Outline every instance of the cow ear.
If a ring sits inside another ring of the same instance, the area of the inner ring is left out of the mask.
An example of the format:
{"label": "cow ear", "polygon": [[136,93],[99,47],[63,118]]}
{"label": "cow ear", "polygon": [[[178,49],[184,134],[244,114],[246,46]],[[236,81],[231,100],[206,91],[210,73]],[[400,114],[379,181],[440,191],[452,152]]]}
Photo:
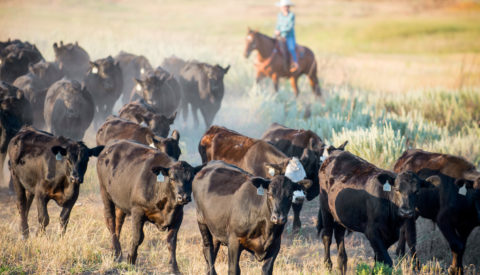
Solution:
{"label": "cow ear", "polygon": [[202,168],[206,166],[207,164],[205,163],[203,164],[202,164],[198,166],[194,167],[194,175],[195,175],[202,170]]}
{"label": "cow ear", "polygon": [[176,112],[168,118],[167,119],[169,123],[169,124],[173,124],[177,114],[177,112]]}
{"label": "cow ear", "polygon": [[435,175],[428,177],[425,181],[432,184],[433,186],[438,187],[441,185],[441,178],[439,176]]}
{"label": "cow ear", "polygon": [[176,130],[173,131],[171,136],[173,140],[175,140],[178,144],[179,138],[180,140],[180,135],[178,131]]}
{"label": "cow ear", "polygon": [[346,141],[336,149],[343,151],[344,151],[345,148],[348,143],[348,140]]}
{"label": "cow ear", "polygon": [[152,167],[151,171],[153,171],[151,172],[158,176],[160,172],[163,176],[168,176],[168,173],[170,168],[166,167],[158,166],[154,167]]}
{"label": "cow ear", "polygon": [[313,181],[308,179],[304,179],[294,184],[294,190],[306,190],[310,189],[313,185]]}
{"label": "cow ear", "polygon": [[51,152],[55,155],[57,155],[59,153],[63,156],[65,156],[67,154],[67,150],[64,148],[60,146],[54,146],[51,148]]}
{"label": "cow ear", "polygon": [[311,150],[315,150],[317,146],[317,142],[315,138],[311,137],[308,142],[308,146],[307,148]]}
{"label": "cow ear", "polygon": [[28,71],[33,74],[35,74],[34,68],[32,64],[30,62],[28,65]]}
{"label": "cow ear", "polygon": [[88,150],[88,153],[90,157],[93,156],[97,157],[101,152],[104,148],[104,146],[99,146],[92,148]]}
{"label": "cow ear", "polygon": [[63,40],[60,41],[60,46],[62,46],[63,48],[64,42],[63,44]]}
{"label": "cow ear", "polygon": [[56,42],[53,44],[53,48],[55,52],[58,50],[58,44]]}
{"label": "cow ear", "polygon": [[282,174],[282,167],[276,164],[265,163],[265,167],[267,171],[267,174],[271,176],[272,177],[276,175],[278,175]]}
{"label": "cow ear", "polygon": [[262,186],[262,188],[267,189],[271,181],[268,179],[260,177],[253,177],[250,179],[253,185],[257,188],[260,188],[258,187]]}
{"label": "cow ear", "polygon": [[395,178],[388,174],[383,173],[378,175],[377,178],[381,185],[383,185],[388,181],[390,185],[394,185],[395,181]]}
{"label": "cow ear", "polygon": [[98,72],[98,65],[94,62],[89,61],[91,69],[91,71],[93,74],[97,74]]}
{"label": "cow ear", "polygon": [[227,74],[228,70],[229,72],[230,66],[229,64],[226,68],[223,68],[221,67],[223,71],[224,74]]}
{"label": "cow ear", "polygon": [[473,188],[474,182],[469,180],[463,179],[456,179],[455,184],[456,185],[460,188],[461,187],[465,185],[466,188],[469,189]]}

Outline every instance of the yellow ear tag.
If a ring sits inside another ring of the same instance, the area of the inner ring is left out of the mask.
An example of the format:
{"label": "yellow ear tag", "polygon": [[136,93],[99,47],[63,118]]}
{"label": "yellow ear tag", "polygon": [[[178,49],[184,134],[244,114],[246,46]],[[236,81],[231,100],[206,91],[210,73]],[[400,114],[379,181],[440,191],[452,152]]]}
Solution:
{"label": "yellow ear tag", "polygon": [[391,186],[387,180],[386,182],[383,186],[383,191],[388,192],[392,191],[391,190]]}

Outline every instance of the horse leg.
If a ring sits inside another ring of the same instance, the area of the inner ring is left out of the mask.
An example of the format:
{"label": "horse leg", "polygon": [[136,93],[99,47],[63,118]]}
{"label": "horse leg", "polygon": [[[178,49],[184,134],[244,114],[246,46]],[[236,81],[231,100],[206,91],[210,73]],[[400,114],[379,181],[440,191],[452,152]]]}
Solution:
{"label": "horse leg", "polygon": [[291,84],[295,97],[298,97],[298,89],[297,82],[298,78],[294,76],[290,77],[290,80]]}
{"label": "horse leg", "polygon": [[313,92],[315,96],[321,96],[321,90],[319,86],[319,82],[317,76],[314,74],[310,75],[308,77],[312,91]]}

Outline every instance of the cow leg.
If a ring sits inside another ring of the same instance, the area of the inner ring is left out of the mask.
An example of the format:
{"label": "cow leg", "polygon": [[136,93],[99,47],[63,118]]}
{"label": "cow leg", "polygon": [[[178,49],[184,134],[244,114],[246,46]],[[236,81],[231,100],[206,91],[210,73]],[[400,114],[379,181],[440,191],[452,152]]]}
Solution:
{"label": "cow leg", "polygon": [[332,267],[332,263],[330,255],[330,248],[332,240],[333,230],[334,223],[333,218],[330,213],[326,212],[327,211],[322,211],[323,230],[322,233],[322,241],[324,245],[324,263],[326,266],[327,270],[331,271]]}
{"label": "cow leg", "polygon": [[415,219],[411,218],[413,219],[407,219],[404,224],[405,228],[405,232],[404,232],[406,239],[408,245],[410,249],[410,257],[411,255],[413,265],[415,269],[419,269],[420,268],[420,264],[416,254],[416,235],[417,237],[416,230]]}
{"label": "cow leg", "polygon": [[145,221],[144,213],[142,209],[132,209],[132,236],[131,245],[129,253],[127,257],[127,262],[130,264],[135,264],[137,256],[137,251],[139,246],[140,246],[144,239],[144,235],[143,228]]}
{"label": "cow leg", "polygon": [[273,74],[271,77],[273,82],[275,92],[278,92],[278,85],[279,79],[277,74]]}
{"label": "cow leg", "polygon": [[106,191],[102,185],[101,184],[100,192],[101,190],[101,195],[104,206],[104,215],[106,224],[112,238],[112,247],[114,250],[115,260],[120,260],[121,254],[121,248],[119,240],[119,236],[116,235],[116,226],[115,211],[115,207],[114,203],[110,200]]}
{"label": "cow leg", "polygon": [[448,269],[448,273],[452,275],[463,274],[463,268],[462,263],[463,255],[465,248],[465,244],[458,236],[455,230],[449,221],[451,213],[443,213],[439,215],[437,224],[442,233],[448,242],[450,247],[452,251],[452,261],[451,265]]}
{"label": "cow leg", "polygon": [[180,209],[174,222],[170,227],[168,231],[167,239],[167,243],[168,249],[170,253],[170,257],[169,261],[170,267],[170,272],[176,274],[180,274],[176,258],[176,256],[177,234],[183,219],[183,209]]}
{"label": "cow leg", "polygon": [[400,229],[399,235],[399,239],[397,244],[396,253],[398,257],[403,257],[405,253],[406,237],[406,226],[407,228],[406,221],[403,223]]}
{"label": "cow leg", "polygon": [[215,244],[213,240],[212,236],[206,224],[205,224],[198,222],[199,229],[202,236],[203,246],[203,251],[205,259],[207,263],[207,274],[212,275],[218,274],[216,273],[214,263],[215,265],[216,252],[218,252],[219,244],[215,252]]}
{"label": "cow leg", "polygon": [[[26,195],[26,191],[27,192],[14,176],[12,174],[12,181],[14,181],[13,185],[14,187],[17,199],[17,208],[19,212],[21,220],[20,225],[20,227],[22,234],[23,239],[27,239],[29,234],[28,221],[28,212],[29,206],[28,199]],[[30,200],[34,197],[32,196]]]}
{"label": "cow leg", "polygon": [[203,108],[200,109],[200,110],[204,119],[204,121],[207,129],[208,128],[212,125],[213,120],[215,116],[215,112],[207,109]]}
{"label": "cow leg", "polygon": [[292,204],[292,208],[294,215],[292,230],[294,234],[297,234],[299,231],[301,227],[300,214],[303,204],[303,202],[301,203],[294,203]]}
{"label": "cow leg", "polygon": [[290,80],[291,85],[294,93],[295,97],[298,97],[298,87],[297,82],[298,78],[296,77],[291,77]]}
{"label": "cow leg", "polygon": [[121,230],[124,223],[126,214],[121,210],[118,208],[116,208],[115,215],[116,215],[115,226],[115,233],[116,241],[114,245],[115,245],[116,255],[116,259],[117,261],[121,261],[122,257],[122,252],[120,242],[119,243],[120,238]]}
{"label": "cow leg", "polygon": [[365,234],[367,238],[370,242],[375,254],[375,261],[377,262],[381,262],[389,266],[392,266],[393,264],[392,260],[389,255],[384,243],[383,242],[379,237],[382,234],[376,230],[372,230],[368,229],[365,233]]}
{"label": "cow leg", "polygon": [[228,268],[228,274],[231,275],[239,275],[240,273],[239,260],[241,253],[241,249],[240,244],[236,237],[232,236],[229,240],[228,245],[228,263],[229,261]]}
{"label": "cow leg", "polygon": [[194,122],[194,128],[198,128],[199,123],[198,114],[198,108],[195,106],[191,105],[192,110],[192,114]]}
{"label": "cow leg", "polygon": [[347,255],[346,253],[344,240],[345,234],[345,228],[339,224],[335,224],[334,231],[336,241],[337,245],[338,255],[337,261],[339,270],[342,275],[345,275],[347,270]]}
{"label": "cow leg", "polygon": [[264,260],[264,263],[262,267],[262,274],[267,275],[272,275],[274,263],[279,252],[281,244],[281,239],[279,236],[270,247],[270,249]]}
{"label": "cow leg", "polygon": [[45,233],[46,226],[49,224],[49,216],[47,210],[47,206],[48,198],[47,198],[42,194],[36,194],[35,197],[37,207],[37,211],[38,219],[40,226],[37,232],[37,235]]}
{"label": "cow leg", "polygon": [[72,197],[62,205],[62,210],[60,215],[60,219],[61,229],[62,229],[61,236],[65,234],[71,212],[72,209],[75,203],[78,198],[79,192],[79,186],[77,185],[74,187],[75,189]]}

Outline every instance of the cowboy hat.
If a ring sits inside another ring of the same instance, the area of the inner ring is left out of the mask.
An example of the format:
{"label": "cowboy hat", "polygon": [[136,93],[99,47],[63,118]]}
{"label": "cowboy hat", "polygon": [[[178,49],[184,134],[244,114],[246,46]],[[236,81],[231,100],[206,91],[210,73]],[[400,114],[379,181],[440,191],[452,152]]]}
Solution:
{"label": "cowboy hat", "polygon": [[280,7],[283,6],[294,6],[293,2],[290,0],[280,0],[280,2],[278,2],[277,1],[276,6]]}

